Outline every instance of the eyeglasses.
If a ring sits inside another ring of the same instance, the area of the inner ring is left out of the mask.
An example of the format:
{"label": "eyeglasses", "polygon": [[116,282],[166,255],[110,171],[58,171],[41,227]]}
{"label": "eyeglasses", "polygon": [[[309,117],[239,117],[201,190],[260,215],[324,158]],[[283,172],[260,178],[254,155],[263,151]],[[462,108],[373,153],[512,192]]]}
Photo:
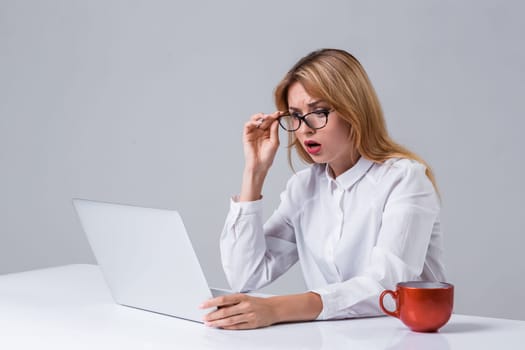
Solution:
{"label": "eyeglasses", "polygon": [[289,132],[295,131],[299,129],[303,121],[309,128],[317,130],[322,128],[326,126],[328,119],[328,115],[334,110],[328,110],[324,109],[322,110],[317,110],[306,114],[302,116],[298,113],[286,114],[282,115],[279,119],[279,123],[281,127],[285,130]]}

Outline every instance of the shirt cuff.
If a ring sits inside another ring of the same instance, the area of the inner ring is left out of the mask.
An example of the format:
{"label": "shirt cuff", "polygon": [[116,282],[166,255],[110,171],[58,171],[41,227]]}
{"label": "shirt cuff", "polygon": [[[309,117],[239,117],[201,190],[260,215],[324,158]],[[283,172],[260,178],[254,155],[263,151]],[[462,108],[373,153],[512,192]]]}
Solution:
{"label": "shirt cuff", "polygon": [[317,316],[316,320],[324,320],[331,319],[336,312],[337,308],[335,298],[330,296],[331,293],[329,291],[322,289],[311,290],[311,292],[318,294],[321,298],[323,307],[321,313]]}
{"label": "shirt cuff", "polygon": [[325,286],[311,291],[318,294],[321,298],[323,305],[323,309],[316,319],[318,320],[339,319],[343,319],[384,315],[379,308],[378,298],[380,293],[375,291],[375,285],[367,285],[364,280],[359,281],[357,277],[352,285],[347,284],[349,281],[344,282],[348,285],[335,284]]}
{"label": "shirt cuff", "polygon": [[256,213],[260,212],[263,208],[262,198],[258,200],[254,201],[246,201],[240,202],[238,199],[238,195],[231,197],[230,204],[230,210],[240,215],[247,215]]}

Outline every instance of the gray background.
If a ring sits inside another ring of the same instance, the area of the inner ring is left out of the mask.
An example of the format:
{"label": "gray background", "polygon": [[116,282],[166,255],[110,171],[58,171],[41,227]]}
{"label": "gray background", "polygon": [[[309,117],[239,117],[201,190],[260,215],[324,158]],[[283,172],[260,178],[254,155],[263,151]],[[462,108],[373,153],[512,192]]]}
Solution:
{"label": "gray background", "polygon": [[[95,262],[69,201],[74,196],[180,210],[211,285],[228,287],[219,262],[218,239],[231,195],[238,192],[243,164],[241,140],[242,123],[254,112],[273,112],[272,93],[275,84],[298,58],[319,47],[339,47],[354,53],[367,69],[382,101],[390,131],[395,139],[422,155],[434,167],[443,197],[443,225],[446,236],[446,260],[450,281],[456,285],[456,313],[525,319],[525,306],[521,300],[525,292],[523,252],[524,178],[523,155],[525,52],[523,15],[525,7],[520,1],[211,1],[140,1],[0,0],[0,274],[72,263]],[[264,189],[267,216],[278,203],[278,196],[290,174],[283,145]],[[305,287],[297,267],[266,290],[279,293],[300,291]]]}

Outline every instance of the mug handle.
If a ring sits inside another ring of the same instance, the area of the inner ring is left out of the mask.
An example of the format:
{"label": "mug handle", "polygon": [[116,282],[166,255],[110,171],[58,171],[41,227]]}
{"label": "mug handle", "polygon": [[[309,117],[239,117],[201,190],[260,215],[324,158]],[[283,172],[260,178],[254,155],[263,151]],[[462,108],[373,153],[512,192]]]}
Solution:
{"label": "mug handle", "polygon": [[[394,317],[399,318],[399,313],[398,302],[397,297],[398,299],[398,293],[394,291],[388,290],[386,290],[381,293],[379,300],[379,305],[382,311],[386,314]],[[383,303],[384,298],[387,294],[391,295],[391,296],[394,300],[396,304],[396,309],[393,311],[386,309]]]}

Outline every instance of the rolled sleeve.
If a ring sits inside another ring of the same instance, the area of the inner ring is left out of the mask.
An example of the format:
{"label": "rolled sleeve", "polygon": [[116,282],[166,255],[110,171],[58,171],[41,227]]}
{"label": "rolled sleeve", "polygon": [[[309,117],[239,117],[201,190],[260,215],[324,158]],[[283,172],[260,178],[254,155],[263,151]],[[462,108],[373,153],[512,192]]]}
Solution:
{"label": "rolled sleeve", "polygon": [[234,196],[230,202],[230,208],[220,240],[221,256],[224,271],[232,290],[244,292],[259,289],[270,283],[289,269],[298,259],[297,251],[293,229],[278,210],[273,214],[267,222],[263,224],[263,200],[248,202],[238,202]]}

